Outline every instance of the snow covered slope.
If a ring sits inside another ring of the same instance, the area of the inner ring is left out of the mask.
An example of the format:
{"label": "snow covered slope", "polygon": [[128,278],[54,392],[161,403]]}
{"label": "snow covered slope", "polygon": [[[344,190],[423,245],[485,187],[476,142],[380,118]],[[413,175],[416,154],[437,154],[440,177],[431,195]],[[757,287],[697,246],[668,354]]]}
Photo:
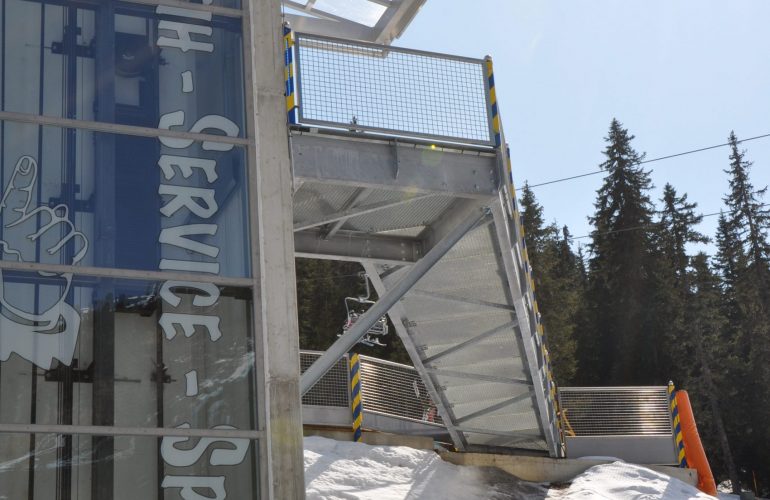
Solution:
{"label": "snow covered slope", "polygon": [[593,499],[615,499],[619,500],[646,499],[676,500],[696,498],[701,499],[710,499],[714,498],[679,480],[651,470],[641,466],[622,462],[616,462],[609,464],[599,465],[592,467],[574,479],[570,486],[564,490],[551,489],[547,498],[564,500]]}
{"label": "snow covered slope", "polygon": [[446,500],[450,499],[469,500],[546,500],[634,499],[659,500],[709,499],[713,498],[678,480],[642,467],[620,462],[592,467],[578,477],[567,488],[551,487],[525,482],[495,468],[463,467],[444,462],[434,452],[394,446],[371,446],[359,443],[341,442],[318,437],[307,437],[304,442],[305,481],[308,500]]}

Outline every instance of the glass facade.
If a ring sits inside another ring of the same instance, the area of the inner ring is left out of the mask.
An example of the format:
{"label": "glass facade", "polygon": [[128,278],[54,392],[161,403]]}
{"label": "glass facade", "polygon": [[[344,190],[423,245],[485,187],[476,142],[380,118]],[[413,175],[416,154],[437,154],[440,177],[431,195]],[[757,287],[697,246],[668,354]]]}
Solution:
{"label": "glass facade", "polygon": [[254,280],[250,238],[248,149],[254,146],[246,127],[248,103],[240,0],[190,0],[191,8],[107,0],[0,0],[0,499],[127,500],[258,498],[260,486],[260,447],[259,332],[254,329]]}

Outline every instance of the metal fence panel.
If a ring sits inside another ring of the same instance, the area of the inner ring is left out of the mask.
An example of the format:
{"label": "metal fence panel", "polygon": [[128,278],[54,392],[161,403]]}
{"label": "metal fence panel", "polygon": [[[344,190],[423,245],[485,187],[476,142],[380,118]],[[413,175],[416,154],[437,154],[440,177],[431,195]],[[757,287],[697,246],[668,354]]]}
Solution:
{"label": "metal fence panel", "polygon": [[296,34],[296,63],[300,123],[322,125],[358,131],[369,131],[471,144],[494,145],[485,61],[305,34]]}
{"label": "metal fence panel", "polygon": [[[302,397],[302,404],[316,406],[328,406],[348,408],[350,406],[349,397],[348,359],[346,355],[336,363],[332,369],[327,372],[312,389]],[[300,351],[300,357],[301,373],[308,369],[314,361],[319,358],[322,353],[310,351]]]}
{"label": "metal fence panel", "polygon": [[[417,371],[411,366],[378,359],[366,356],[360,356],[361,366],[361,397],[364,410],[398,418],[417,421],[429,424],[444,425]],[[348,357],[345,356],[302,398],[303,405],[333,407],[349,407]],[[305,371],[322,353],[311,351],[300,351],[301,371]]]}
{"label": "metal fence panel", "polygon": [[566,433],[577,437],[586,436],[671,436],[673,431],[666,387],[561,387],[559,391],[560,407],[564,416],[563,421]]}
{"label": "metal fence panel", "polygon": [[364,410],[443,426],[443,422],[437,411],[436,407],[432,401],[422,380],[417,372],[413,367],[361,355],[361,374],[362,386],[361,391]]}

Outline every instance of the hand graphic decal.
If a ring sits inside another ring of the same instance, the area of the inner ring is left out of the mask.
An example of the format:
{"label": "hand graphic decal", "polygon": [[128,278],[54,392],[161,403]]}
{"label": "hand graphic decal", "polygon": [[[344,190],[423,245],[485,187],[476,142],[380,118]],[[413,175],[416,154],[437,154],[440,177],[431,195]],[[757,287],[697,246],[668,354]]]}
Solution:
{"label": "hand graphic decal", "polygon": [[[13,352],[43,369],[50,369],[55,358],[68,367],[72,362],[79,332],[81,318],[78,311],[65,301],[71,287],[73,273],[57,274],[40,272],[52,284],[39,287],[37,298],[30,291],[29,285],[7,284],[0,269],[0,361],[7,361]],[[0,201],[0,224],[2,228],[0,239],[0,254],[3,260],[35,261],[36,249],[39,245],[42,261],[44,253],[50,256],[64,255],[68,247],[75,248],[67,262],[59,258],[58,263],[76,264],[84,258],[89,248],[89,242],[83,233],[77,230],[69,219],[69,208],[64,205],[31,207],[39,172],[37,162],[31,156],[23,156],[17,162]]]}

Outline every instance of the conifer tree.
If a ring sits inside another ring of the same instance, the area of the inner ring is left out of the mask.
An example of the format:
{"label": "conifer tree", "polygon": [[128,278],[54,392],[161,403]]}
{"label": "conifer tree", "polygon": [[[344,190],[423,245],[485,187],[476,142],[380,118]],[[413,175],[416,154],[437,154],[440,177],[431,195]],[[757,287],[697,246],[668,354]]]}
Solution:
{"label": "conifer tree", "polygon": [[731,482],[734,493],[740,493],[740,480],[725,422],[723,407],[730,402],[730,382],[728,365],[730,356],[729,347],[724,345],[722,333],[728,322],[721,311],[720,305],[722,298],[719,281],[710,269],[707,256],[701,252],[692,259],[691,285],[685,319],[688,328],[691,351],[694,355],[694,363],[685,364],[690,373],[683,377],[684,385],[691,390],[693,403],[698,416],[698,423],[702,433],[705,445],[713,461],[717,456],[721,459],[715,465],[716,470],[725,469]]}
{"label": "conifer tree", "polygon": [[762,201],[767,188],[755,189],[750,180],[751,162],[747,160],[745,151],[740,149],[736,135],[732,131],[729,137],[730,152],[729,191],[724,200],[728,210],[720,221],[719,236],[719,266],[725,280],[726,297],[731,308],[732,329],[736,362],[733,381],[738,392],[731,409],[733,425],[742,425],[744,435],[738,447],[739,462],[753,468],[757,468],[760,482],[770,483],[770,450],[766,447],[756,446],[757,442],[770,442],[770,430],[765,419],[770,413],[770,367],[770,284],[768,229],[770,225],[770,213]]}
{"label": "conifer tree", "polygon": [[689,276],[688,269],[690,258],[687,254],[687,245],[691,243],[706,243],[710,239],[694,229],[702,220],[702,216],[694,214],[697,204],[688,202],[686,193],[679,197],[674,187],[667,183],[663,189],[662,206],[658,221],[652,234],[655,242],[656,252],[653,258],[652,274],[653,284],[651,311],[648,317],[651,335],[655,336],[651,366],[651,371],[655,376],[654,383],[664,383],[669,379],[681,380],[684,361],[689,358],[689,338],[685,315],[690,295],[688,281]]}
{"label": "conifer tree", "polygon": [[543,218],[543,210],[529,186],[525,184],[520,201],[527,250],[536,286],[536,294],[546,334],[547,344],[552,360],[552,364],[557,382],[561,384],[570,384],[573,380],[576,368],[575,349],[575,317],[580,307],[582,298],[577,258],[570,248],[568,231],[564,228],[563,237],[559,238],[559,232],[555,224],[545,225]]}
{"label": "conifer tree", "polygon": [[596,340],[598,364],[588,365],[591,360],[582,359],[580,369],[585,371],[592,370],[597,382],[605,384],[632,384],[647,383],[647,361],[652,355],[645,325],[650,287],[650,256],[652,252],[652,241],[649,231],[639,230],[650,227],[653,216],[653,207],[648,193],[652,186],[649,174],[639,165],[644,156],[634,150],[631,143],[634,137],[614,118],[611,123],[604,152],[606,159],[600,167],[607,172],[602,187],[597,191],[596,212],[590,220],[594,227],[590,249],[592,255],[589,264],[589,291],[593,328],[591,333]]}

